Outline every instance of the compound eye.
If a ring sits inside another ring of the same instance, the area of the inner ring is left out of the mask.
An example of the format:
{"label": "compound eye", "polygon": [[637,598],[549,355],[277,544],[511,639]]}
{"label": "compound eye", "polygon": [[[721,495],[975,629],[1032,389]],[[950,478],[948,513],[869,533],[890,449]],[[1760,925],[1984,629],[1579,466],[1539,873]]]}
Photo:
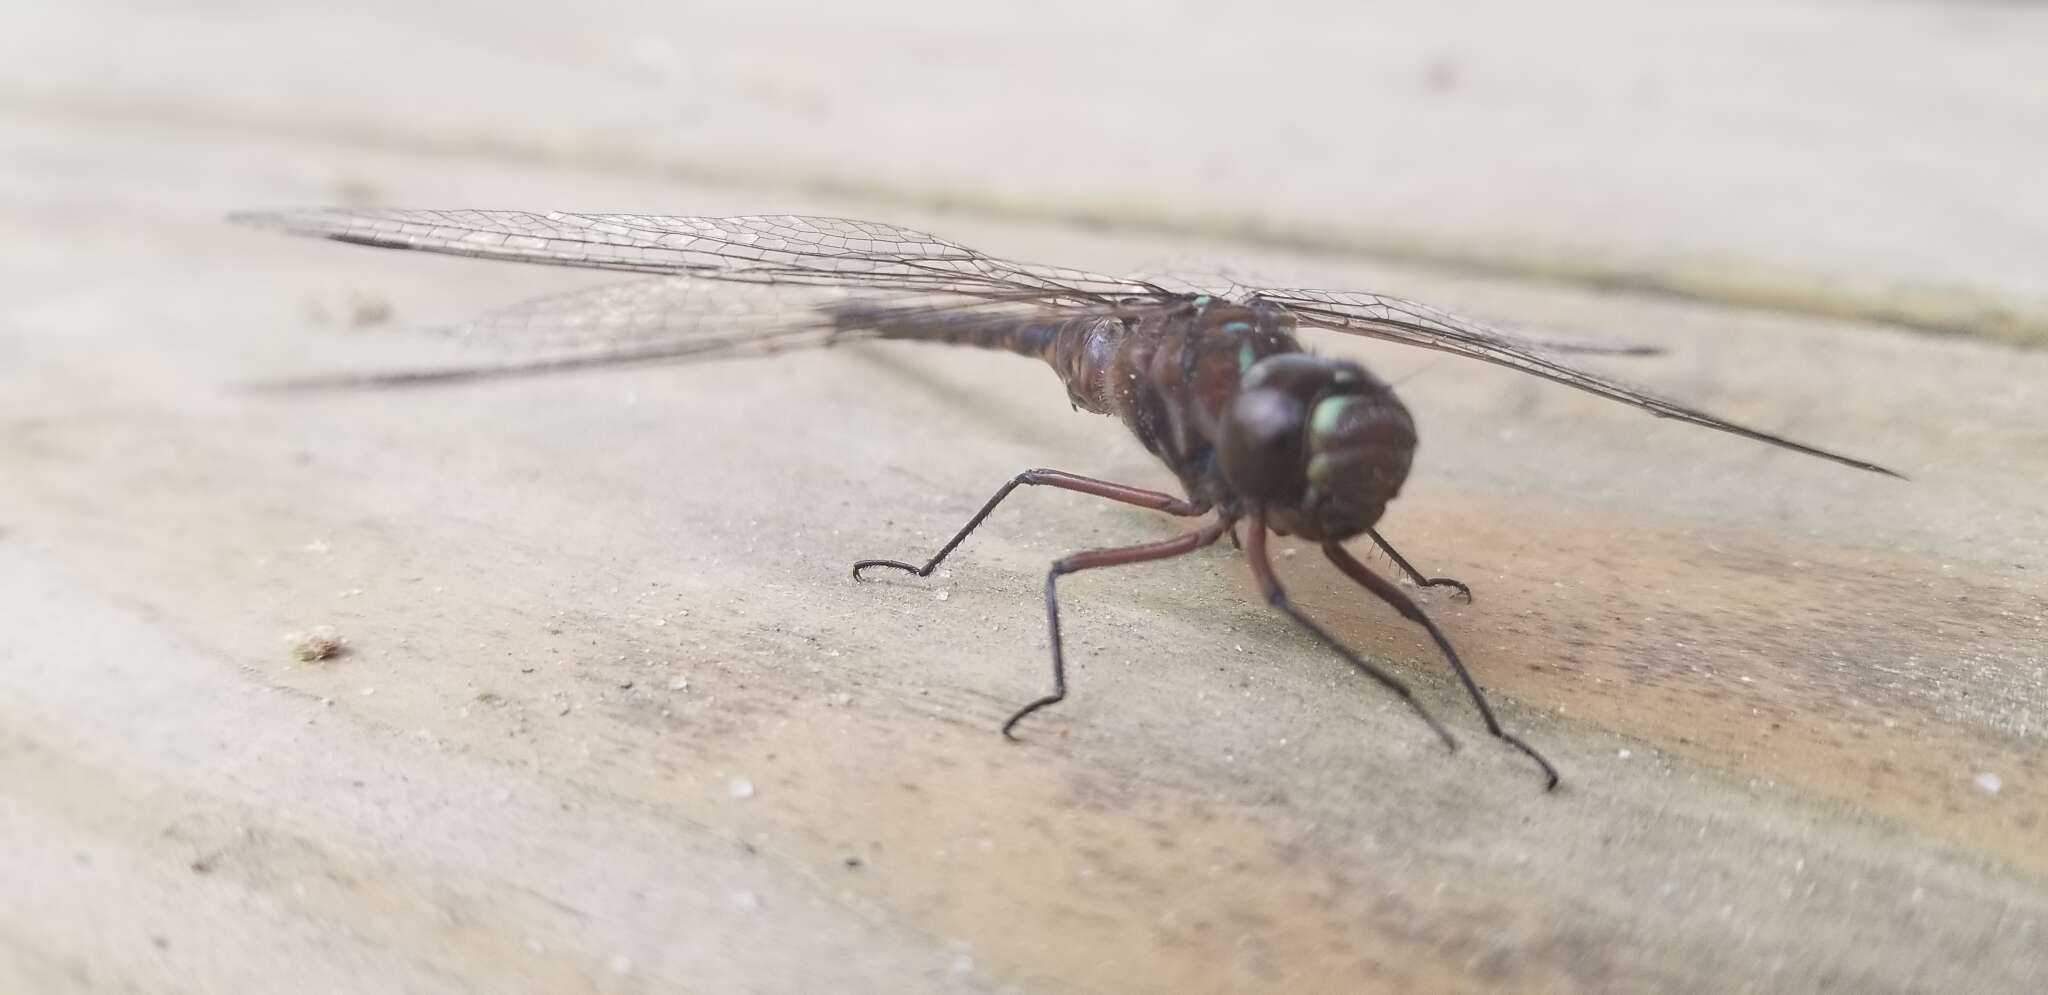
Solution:
{"label": "compound eye", "polygon": [[1227,412],[1217,450],[1220,467],[1231,486],[1241,494],[1263,500],[1285,499],[1298,496],[1301,488],[1304,423],[1307,413],[1299,399],[1277,388],[1241,391],[1233,400]]}

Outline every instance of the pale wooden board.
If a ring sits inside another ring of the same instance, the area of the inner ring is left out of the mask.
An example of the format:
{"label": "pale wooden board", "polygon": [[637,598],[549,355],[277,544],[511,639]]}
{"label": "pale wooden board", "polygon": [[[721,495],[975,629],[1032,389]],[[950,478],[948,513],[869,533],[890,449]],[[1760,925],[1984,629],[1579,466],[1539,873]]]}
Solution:
{"label": "pale wooden board", "polygon": [[[33,899],[0,906],[0,987],[37,991],[1806,990],[2038,991],[2044,970],[2043,751],[2048,358],[1879,328],[1176,241],[1172,244],[626,177],[255,136],[185,122],[112,124],[45,108],[0,121],[0,294],[0,780],[0,880]],[[369,187],[390,202],[719,212],[767,208],[877,214],[1006,254],[1113,271],[1179,256],[1281,281],[1387,290],[1495,317],[1669,346],[1670,356],[1610,368],[1736,417],[1899,466],[1904,484],[1770,452],[1457,361],[1324,340],[1397,378],[1423,429],[1422,462],[1385,530],[1426,568],[1472,582],[1477,604],[1430,601],[1512,724],[1561,763],[1568,784],[1554,796],[1485,736],[1419,635],[1298,555],[1281,560],[1303,603],[1419,687],[1467,745],[1447,757],[1414,720],[1262,608],[1230,551],[1068,583],[1075,696],[1009,745],[993,729],[1046,681],[1038,591],[1045,562],[1070,548],[1156,536],[1170,524],[1067,494],[1021,495],[932,582],[853,585],[851,559],[927,551],[1016,469],[1048,464],[1159,485],[1165,476],[1107,421],[1069,413],[1051,376],[1018,358],[898,346],[431,391],[274,398],[234,391],[247,378],[449,355],[434,342],[348,326],[358,302],[390,308],[394,325],[448,321],[530,294],[608,278],[297,242],[219,224],[230,207],[338,200]],[[285,634],[331,623],[353,649],[321,665],[290,660]]]}

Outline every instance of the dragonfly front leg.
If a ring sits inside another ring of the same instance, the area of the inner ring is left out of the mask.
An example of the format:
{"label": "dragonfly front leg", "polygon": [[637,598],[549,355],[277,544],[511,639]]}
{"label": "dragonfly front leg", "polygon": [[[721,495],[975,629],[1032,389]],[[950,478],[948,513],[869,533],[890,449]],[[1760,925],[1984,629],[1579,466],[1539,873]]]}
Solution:
{"label": "dragonfly front leg", "polygon": [[1005,483],[953,537],[921,567],[895,560],[871,559],[858,561],[852,568],[853,578],[861,581],[863,569],[886,567],[926,577],[989,516],[1004,499],[1020,485],[1043,485],[1089,494],[1182,517],[1192,517],[1206,513],[1211,507],[1167,494],[1051,469],[1040,468],[1024,471]]}
{"label": "dragonfly front leg", "polygon": [[1155,542],[1131,546],[1074,553],[1053,563],[1046,576],[1045,597],[1054,684],[1052,692],[1025,705],[1007,720],[1001,730],[1005,737],[1014,740],[1013,728],[1025,717],[1042,708],[1063,700],[1066,694],[1063,648],[1055,581],[1062,575],[1097,568],[1155,561],[1187,554],[1211,545],[1230,529],[1231,521],[1223,519],[1199,529]]}
{"label": "dragonfly front leg", "polygon": [[1405,683],[1357,654],[1301,611],[1293,602],[1274,571],[1267,553],[1265,517],[1260,513],[1251,523],[1244,551],[1255,580],[1269,604],[1338,654],[1355,668],[1396,695],[1433,730],[1450,750],[1457,750],[1457,741],[1447,728],[1434,716]]}
{"label": "dragonfly front leg", "polygon": [[1400,570],[1415,584],[1419,587],[1449,586],[1455,589],[1454,594],[1462,597],[1465,602],[1472,603],[1472,594],[1470,588],[1458,580],[1447,578],[1426,578],[1403,557],[1374,529],[1368,529],[1367,533],[1380,550],[1391,559]]}
{"label": "dragonfly front leg", "polygon": [[[1416,604],[1391,583],[1373,573],[1336,542],[1324,544],[1325,555],[1339,570],[1404,616],[1424,628],[1446,658],[1481,715],[1489,733],[1518,749],[1537,764],[1545,776],[1545,790],[1555,789],[1560,780],[1554,766],[1534,748],[1502,727],[1476,682],[1442,631]],[[1255,542],[1257,549],[1253,556],[1255,570],[1264,557],[1263,542]],[[1266,567],[1262,579],[1270,575],[1270,567]]]}

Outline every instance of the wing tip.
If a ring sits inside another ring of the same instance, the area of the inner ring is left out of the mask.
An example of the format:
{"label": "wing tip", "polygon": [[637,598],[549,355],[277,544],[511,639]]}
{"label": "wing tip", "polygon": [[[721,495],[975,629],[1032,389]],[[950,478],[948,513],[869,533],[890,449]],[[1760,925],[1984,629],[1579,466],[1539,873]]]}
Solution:
{"label": "wing tip", "polygon": [[1656,418],[1673,420],[1716,429],[1787,451],[1820,459],[1850,468],[1908,481],[1913,479],[1905,474],[1882,465],[1802,443],[1790,439],[1731,423],[1703,424],[1689,413],[1675,413],[1652,410],[1651,414]]}
{"label": "wing tip", "polygon": [[332,208],[286,208],[282,209],[244,209],[231,211],[224,215],[224,220],[231,224],[305,234],[325,234],[332,229],[333,219],[325,216],[335,213]]}
{"label": "wing tip", "polygon": [[1774,436],[1760,440],[1801,454],[1813,456],[1848,467],[1889,477],[1900,480],[1911,480],[1908,476],[1885,466],[1827,450],[1779,439]]}
{"label": "wing tip", "polygon": [[1809,449],[1800,451],[1823,458],[1829,461],[1855,469],[1873,473],[1900,480],[1910,481],[1912,478],[1903,473],[1891,469],[1882,465],[1822,450],[1813,450]]}
{"label": "wing tip", "polygon": [[287,212],[265,209],[241,209],[228,212],[223,217],[227,223],[253,227],[276,227],[282,224]]}
{"label": "wing tip", "polygon": [[1901,480],[1911,480],[1909,476],[1882,465],[1822,449],[1784,440],[1765,439],[1775,445],[1805,455],[1814,456],[1844,466]]}
{"label": "wing tip", "polygon": [[265,209],[233,211],[224,216],[227,222],[238,225],[350,244],[382,248],[414,248],[412,240],[389,232],[360,229],[354,223],[362,220],[360,213],[336,208],[300,208],[296,209]]}

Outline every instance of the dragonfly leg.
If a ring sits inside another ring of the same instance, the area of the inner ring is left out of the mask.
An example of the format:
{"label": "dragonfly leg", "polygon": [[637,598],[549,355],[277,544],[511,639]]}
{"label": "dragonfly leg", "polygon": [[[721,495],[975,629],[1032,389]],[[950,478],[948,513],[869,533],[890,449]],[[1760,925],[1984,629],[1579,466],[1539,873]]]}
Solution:
{"label": "dragonfly leg", "polygon": [[1500,725],[1480,689],[1442,631],[1411,599],[1391,583],[1371,571],[1336,542],[1324,544],[1324,555],[1346,575],[1409,619],[1424,627],[1448,660],[1473,701],[1492,735],[1514,746],[1534,761],[1546,775],[1546,790],[1555,788],[1559,780],[1558,772],[1541,754]]}
{"label": "dragonfly leg", "polygon": [[1368,529],[1367,533],[1380,550],[1391,559],[1400,570],[1418,587],[1426,587],[1446,586],[1454,588],[1454,596],[1460,596],[1467,603],[1472,603],[1472,594],[1470,588],[1458,580],[1447,578],[1426,578],[1400,554],[1374,529]]}
{"label": "dragonfly leg", "polygon": [[1125,547],[1093,550],[1071,554],[1053,563],[1048,572],[1045,584],[1045,598],[1054,685],[1052,692],[1025,705],[1007,720],[1001,730],[1004,736],[1014,740],[1013,728],[1023,719],[1035,711],[1063,700],[1066,693],[1063,650],[1055,582],[1060,576],[1085,570],[1161,560],[1187,554],[1211,545],[1229,529],[1231,522],[1225,518],[1195,530],[1154,542]]}
{"label": "dragonfly leg", "polygon": [[895,560],[871,559],[858,561],[852,568],[853,578],[861,581],[863,569],[886,567],[926,577],[989,516],[1002,501],[1020,485],[1044,485],[1088,494],[1181,517],[1192,517],[1206,513],[1211,507],[1160,492],[1143,489],[1056,470],[1040,468],[1021,472],[1004,484],[952,538],[921,567]]}
{"label": "dragonfly leg", "polygon": [[1267,554],[1265,524],[1261,517],[1254,519],[1248,530],[1245,551],[1255,579],[1267,601],[1363,673],[1391,691],[1419,715],[1450,749],[1457,749],[1456,738],[1428,710],[1403,682],[1361,657],[1309,618],[1294,605],[1274,572]]}

